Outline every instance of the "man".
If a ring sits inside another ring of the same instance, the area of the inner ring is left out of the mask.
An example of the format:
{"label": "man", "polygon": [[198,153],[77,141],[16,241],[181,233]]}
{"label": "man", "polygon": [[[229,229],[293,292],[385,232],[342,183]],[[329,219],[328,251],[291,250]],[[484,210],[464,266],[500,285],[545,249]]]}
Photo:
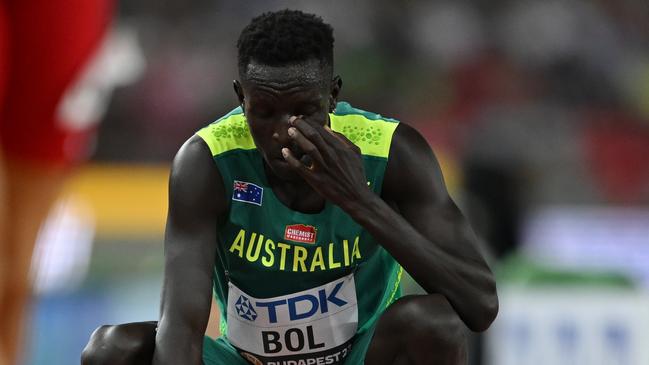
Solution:
{"label": "man", "polygon": [[[257,16],[242,32],[238,44],[239,80],[233,84],[241,106],[187,140],[174,159],[170,180],[169,210],[165,240],[165,270],[160,321],[156,322],[101,327],[93,335],[81,358],[84,364],[356,364],[459,364],[467,361],[463,325],[475,331],[484,331],[496,317],[498,305],[493,276],[479,251],[472,231],[447,193],[437,161],[424,139],[410,126],[336,102],[343,82],[333,74],[333,29],[316,16],[287,10]],[[221,337],[215,341],[204,336],[213,288],[222,314]],[[402,267],[430,294],[399,298]]]}

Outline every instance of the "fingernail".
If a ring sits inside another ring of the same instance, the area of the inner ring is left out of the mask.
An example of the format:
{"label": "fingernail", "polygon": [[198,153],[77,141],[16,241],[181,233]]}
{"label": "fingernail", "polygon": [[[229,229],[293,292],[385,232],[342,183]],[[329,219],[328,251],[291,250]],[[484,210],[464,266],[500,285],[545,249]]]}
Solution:
{"label": "fingernail", "polygon": [[289,123],[292,124],[293,124],[293,122],[298,118],[295,116],[291,116],[289,119]]}
{"label": "fingernail", "polygon": [[292,127],[288,129],[288,132],[289,136],[293,137],[294,135],[295,137],[295,128]]}
{"label": "fingernail", "polygon": [[283,156],[284,157],[286,158],[287,157],[289,152],[288,148],[282,148],[281,152]]}

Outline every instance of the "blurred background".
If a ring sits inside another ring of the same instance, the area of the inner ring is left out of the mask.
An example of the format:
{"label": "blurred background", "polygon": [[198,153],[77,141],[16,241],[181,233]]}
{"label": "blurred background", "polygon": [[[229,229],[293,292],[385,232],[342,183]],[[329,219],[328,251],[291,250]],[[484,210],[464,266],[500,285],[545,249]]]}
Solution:
{"label": "blurred background", "polygon": [[471,364],[507,365],[512,364],[649,364],[649,127],[649,3],[645,0],[513,0],[397,1],[393,0],[310,1],[118,0],[92,72],[112,80],[99,88],[76,89],[81,102],[64,107],[71,116],[97,111],[99,123],[85,153],[90,162],[77,166],[39,234],[32,268],[37,294],[33,302],[24,364],[74,364],[93,329],[102,324],[157,319],[163,264],[162,241],[166,211],[166,186],[170,161],[181,144],[200,128],[231,110],[237,104],[231,83],[236,77],[236,42],[239,33],[252,17],[270,9],[294,8],[318,14],[334,27],[336,69],[344,81],[341,99],[361,108],[413,124],[427,139],[440,160],[450,192],[482,238],[498,279],[501,307],[498,319],[487,333],[474,339]]}

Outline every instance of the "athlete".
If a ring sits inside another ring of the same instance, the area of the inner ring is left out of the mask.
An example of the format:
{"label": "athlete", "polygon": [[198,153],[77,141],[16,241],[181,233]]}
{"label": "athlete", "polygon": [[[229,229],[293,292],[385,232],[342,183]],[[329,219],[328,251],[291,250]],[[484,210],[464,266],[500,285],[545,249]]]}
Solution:
{"label": "athlete", "polygon": [[[169,209],[165,239],[165,268],[160,321],[100,327],[93,335],[82,355],[82,364],[263,364],[278,365],[321,364],[466,364],[465,328],[482,332],[494,321],[498,306],[494,277],[479,250],[475,235],[446,191],[438,164],[426,141],[411,126],[337,102],[343,81],[333,73],[333,30],[318,17],[297,11],[284,10],[257,16],[241,33],[238,43],[239,80],[233,84],[241,106],[196,133],[181,148],[174,160],[170,180]],[[204,336],[209,314],[212,289],[220,308],[222,336],[215,340]],[[429,294],[399,298],[401,271],[409,272]]]}

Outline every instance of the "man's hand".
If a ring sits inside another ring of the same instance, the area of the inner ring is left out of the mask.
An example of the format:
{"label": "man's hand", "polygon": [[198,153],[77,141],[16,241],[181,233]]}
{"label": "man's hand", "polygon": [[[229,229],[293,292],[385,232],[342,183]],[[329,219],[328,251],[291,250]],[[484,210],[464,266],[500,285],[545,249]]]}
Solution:
{"label": "man's hand", "polygon": [[[372,194],[367,185],[360,149],[344,136],[319,123],[308,121],[303,116],[293,117],[289,119],[290,126],[288,132],[289,136],[305,154],[309,156],[309,159],[297,157],[289,148],[283,148],[282,153],[285,159],[305,180],[311,187],[323,197],[344,209],[351,204],[357,203]],[[303,160],[309,160],[306,164]]]}
{"label": "man's hand", "polygon": [[[382,196],[375,195],[368,187],[359,148],[343,136],[332,131],[321,122],[308,121],[301,117],[290,117],[289,136],[309,159],[288,148],[281,149],[286,161],[322,196],[338,205],[371,234],[415,279],[429,293],[438,293],[444,295],[467,326],[473,331],[484,331],[497,315],[498,305],[495,283],[493,276],[478,247],[477,240],[470,227],[446,191],[439,165],[430,148],[421,135],[409,126],[402,124],[395,130],[383,184]],[[394,210],[387,202],[393,203],[398,210]],[[416,195],[407,192],[418,191]]]}

